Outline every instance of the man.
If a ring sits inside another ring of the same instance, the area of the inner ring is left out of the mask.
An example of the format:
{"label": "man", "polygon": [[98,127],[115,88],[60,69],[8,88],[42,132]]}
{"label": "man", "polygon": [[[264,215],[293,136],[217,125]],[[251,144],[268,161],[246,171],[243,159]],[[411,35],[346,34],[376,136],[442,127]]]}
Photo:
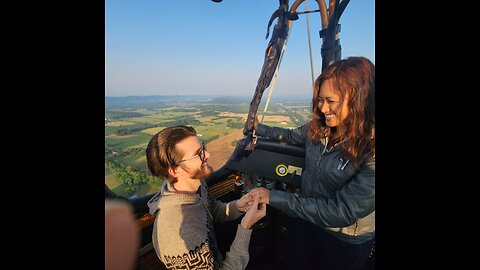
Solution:
{"label": "man", "polygon": [[[196,135],[196,131],[191,127],[181,125],[166,128],[154,135],[150,141],[146,150],[147,164],[149,170],[154,176],[166,178],[160,192],[149,201],[149,205],[151,212],[158,210],[153,229],[153,242],[157,255],[168,269],[245,269],[249,259],[248,247],[252,231],[251,228],[255,223],[266,215],[266,207],[264,203],[258,208],[259,196],[254,194],[245,195],[238,200],[227,203],[218,202],[208,192],[205,180],[213,171],[212,167],[207,164],[210,155],[206,150],[204,145]],[[244,211],[245,215],[238,226],[236,236],[224,260],[218,248],[213,226],[215,222],[222,222],[235,219],[241,216]]]}

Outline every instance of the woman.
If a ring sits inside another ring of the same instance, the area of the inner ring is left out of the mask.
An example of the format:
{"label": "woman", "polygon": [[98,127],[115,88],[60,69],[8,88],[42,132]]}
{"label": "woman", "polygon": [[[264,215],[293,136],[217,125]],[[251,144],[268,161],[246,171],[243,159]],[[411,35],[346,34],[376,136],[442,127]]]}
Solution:
{"label": "woman", "polygon": [[365,57],[351,57],[336,62],[327,67],[315,81],[312,102],[312,120],[303,126],[293,129],[286,129],[258,124],[255,134],[292,144],[304,146],[306,167],[302,177],[301,194],[258,188],[250,191],[261,195],[260,202],[268,204],[293,218],[288,228],[288,236],[293,242],[288,246],[292,249],[288,252],[289,269],[363,269],[372,248],[375,235],[375,66]]}

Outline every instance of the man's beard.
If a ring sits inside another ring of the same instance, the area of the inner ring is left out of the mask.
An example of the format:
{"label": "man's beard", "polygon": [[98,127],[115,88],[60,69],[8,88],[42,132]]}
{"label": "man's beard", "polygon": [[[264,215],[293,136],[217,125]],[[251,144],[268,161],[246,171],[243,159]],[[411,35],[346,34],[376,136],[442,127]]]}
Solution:
{"label": "man's beard", "polygon": [[201,166],[201,167],[192,172],[184,168],[185,171],[187,171],[192,179],[204,179],[208,177],[213,173],[213,169],[211,166],[207,165],[203,166]]}

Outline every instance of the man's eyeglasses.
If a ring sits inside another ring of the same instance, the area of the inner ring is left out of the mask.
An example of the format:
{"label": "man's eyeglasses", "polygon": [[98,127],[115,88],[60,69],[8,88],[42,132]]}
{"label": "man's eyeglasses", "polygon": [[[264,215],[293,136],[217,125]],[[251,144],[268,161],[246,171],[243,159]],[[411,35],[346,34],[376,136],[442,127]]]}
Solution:
{"label": "man's eyeglasses", "polygon": [[204,142],[202,142],[202,145],[200,149],[199,149],[197,154],[188,158],[182,160],[177,163],[177,166],[181,163],[188,161],[197,157],[199,157],[202,162],[202,164],[205,160],[205,154],[206,148]]}

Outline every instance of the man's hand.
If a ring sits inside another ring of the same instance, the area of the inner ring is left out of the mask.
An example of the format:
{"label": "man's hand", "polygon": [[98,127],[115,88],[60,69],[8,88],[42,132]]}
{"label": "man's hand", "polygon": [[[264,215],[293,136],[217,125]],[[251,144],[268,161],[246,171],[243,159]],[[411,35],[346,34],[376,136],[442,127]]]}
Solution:
{"label": "man's hand", "polygon": [[240,212],[246,212],[249,210],[253,203],[254,199],[254,197],[252,193],[248,193],[241,197],[240,199],[236,200],[235,205]]}

